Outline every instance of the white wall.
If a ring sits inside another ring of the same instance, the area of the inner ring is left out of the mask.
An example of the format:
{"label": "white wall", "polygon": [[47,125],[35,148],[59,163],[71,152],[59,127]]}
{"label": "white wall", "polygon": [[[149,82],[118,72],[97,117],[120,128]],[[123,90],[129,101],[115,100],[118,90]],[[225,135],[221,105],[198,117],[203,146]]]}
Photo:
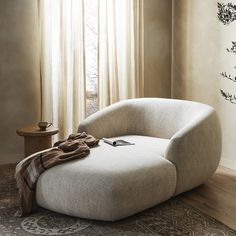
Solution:
{"label": "white wall", "polygon": [[[220,93],[220,88],[232,93],[236,93],[236,83],[222,79],[220,75],[222,71],[230,72],[236,76],[236,71],[234,68],[236,65],[236,56],[226,52],[226,48],[231,46],[231,40],[236,41],[236,22],[226,26],[219,22],[217,18],[217,0],[206,1],[192,0],[179,0],[174,2],[174,38],[173,79],[174,97],[202,102],[213,106],[219,114],[222,126],[223,144],[223,148],[221,164],[231,168],[236,169],[236,124],[235,120],[236,114],[236,106],[223,99]],[[236,4],[236,1],[229,1]]]}
{"label": "white wall", "polygon": [[22,126],[35,123],[38,119],[40,114],[39,63],[38,51],[37,18],[37,1],[31,0],[1,0],[0,3],[0,106],[1,110],[0,115],[0,164],[14,162],[23,157],[23,138],[16,135],[16,129]]}

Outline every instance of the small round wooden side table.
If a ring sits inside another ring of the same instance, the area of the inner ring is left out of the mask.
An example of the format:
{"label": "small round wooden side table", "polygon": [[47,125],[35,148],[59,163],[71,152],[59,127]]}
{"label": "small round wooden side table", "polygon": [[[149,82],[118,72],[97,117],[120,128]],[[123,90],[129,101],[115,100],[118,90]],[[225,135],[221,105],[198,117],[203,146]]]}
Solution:
{"label": "small round wooden side table", "polygon": [[54,127],[50,127],[45,131],[40,131],[39,127],[35,125],[36,126],[29,126],[21,128],[16,131],[18,135],[23,136],[24,138],[24,143],[25,157],[26,157],[36,152],[52,147],[52,136],[58,133],[59,131],[59,129]]}

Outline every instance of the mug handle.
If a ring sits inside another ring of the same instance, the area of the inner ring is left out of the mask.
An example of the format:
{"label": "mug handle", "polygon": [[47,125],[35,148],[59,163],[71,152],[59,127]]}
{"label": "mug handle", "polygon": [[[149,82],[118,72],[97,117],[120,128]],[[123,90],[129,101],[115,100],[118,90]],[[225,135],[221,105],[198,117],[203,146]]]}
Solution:
{"label": "mug handle", "polygon": [[52,123],[48,123],[47,128],[53,125],[52,124]]}

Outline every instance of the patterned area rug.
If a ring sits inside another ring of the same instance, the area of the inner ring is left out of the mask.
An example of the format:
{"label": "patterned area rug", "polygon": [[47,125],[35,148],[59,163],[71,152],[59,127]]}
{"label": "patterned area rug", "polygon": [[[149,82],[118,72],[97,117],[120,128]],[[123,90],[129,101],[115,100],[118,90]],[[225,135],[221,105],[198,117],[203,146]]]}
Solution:
{"label": "patterned area rug", "polygon": [[137,236],[145,235],[149,236],[154,235],[173,236],[178,235],[182,236],[186,235],[193,236],[214,236],[236,236],[236,232],[218,221],[204,214],[191,206],[186,204],[177,198],[168,201],[134,216],[112,223],[87,220],[59,214],[40,208],[30,216],[22,218],[15,218],[14,215],[18,206],[16,185],[13,177],[10,175],[0,179],[0,236],[47,235],[66,235],[70,236],[81,235],[98,235]]}

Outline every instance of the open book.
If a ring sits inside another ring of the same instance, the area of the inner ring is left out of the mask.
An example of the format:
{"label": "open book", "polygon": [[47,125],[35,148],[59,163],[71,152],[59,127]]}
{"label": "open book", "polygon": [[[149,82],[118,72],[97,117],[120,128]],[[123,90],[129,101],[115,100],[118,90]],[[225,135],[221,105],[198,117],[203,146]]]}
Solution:
{"label": "open book", "polygon": [[133,145],[135,144],[124,140],[113,140],[105,138],[101,139],[106,143],[113,146],[122,146],[129,145]]}

